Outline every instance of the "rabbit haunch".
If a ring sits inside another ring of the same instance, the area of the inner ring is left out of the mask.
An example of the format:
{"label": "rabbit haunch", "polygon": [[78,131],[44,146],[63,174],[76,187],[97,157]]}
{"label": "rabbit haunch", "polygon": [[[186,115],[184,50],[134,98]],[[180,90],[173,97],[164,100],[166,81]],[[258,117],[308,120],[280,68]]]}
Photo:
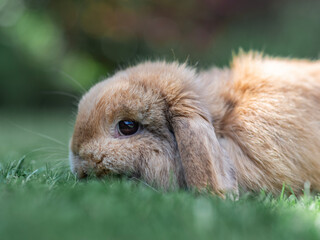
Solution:
{"label": "rabbit haunch", "polygon": [[[284,182],[298,194],[307,180],[313,189],[320,190],[320,61],[297,60],[266,57],[252,53],[235,57],[229,69],[214,69],[199,73],[183,64],[160,62],[146,62],[119,72],[112,77],[94,86],[80,101],[74,133],[70,145],[70,159],[72,171],[81,177],[93,172],[98,175],[104,175],[110,172],[139,177],[148,183],[160,188],[167,189],[171,187],[208,189],[220,195],[227,191],[237,191],[238,187],[248,190],[258,191],[262,188],[276,194],[280,192]],[[132,120],[141,124],[141,130],[130,136],[118,136],[117,123],[123,120]]]}

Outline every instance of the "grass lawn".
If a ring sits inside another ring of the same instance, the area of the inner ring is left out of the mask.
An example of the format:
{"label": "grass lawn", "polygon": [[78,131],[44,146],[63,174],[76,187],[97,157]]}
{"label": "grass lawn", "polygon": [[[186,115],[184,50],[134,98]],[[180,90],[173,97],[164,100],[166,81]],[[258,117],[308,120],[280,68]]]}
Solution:
{"label": "grass lawn", "polygon": [[224,200],[206,195],[198,195],[186,191],[165,193],[156,191],[140,182],[124,179],[112,179],[79,181],[69,172],[67,157],[67,142],[72,133],[72,114],[64,112],[32,112],[16,113],[0,110],[0,240],[22,239],[29,239],[131,239],[243,239],[247,240],[254,239],[320,239],[320,197],[311,197],[307,194],[298,200],[295,196],[282,196],[275,198],[262,193],[255,195],[243,195],[238,201]]}

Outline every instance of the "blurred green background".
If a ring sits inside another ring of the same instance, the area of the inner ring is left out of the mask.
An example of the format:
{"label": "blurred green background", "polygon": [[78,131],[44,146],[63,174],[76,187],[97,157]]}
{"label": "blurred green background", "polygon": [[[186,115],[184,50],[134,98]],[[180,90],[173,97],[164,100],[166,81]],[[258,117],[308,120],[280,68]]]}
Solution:
{"label": "blurred green background", "polygon": [[263,51],[271,55],[308,58],[315,59],[319,57],[320,49],[320,0],[182,0],[175,1],[163,0],[153,1],[147,0],[0,0],[0,108],[19,109],[63,108],[68,109],[74,105],[83,92],[95,83],[111,74],[116,70],[146,59],[163,59],[184,61],[188,59],[189,63],[204,68],[214,64],[220,66],[227,65],[231,58],[232,51],[237,51],[240,47],[246,50],[253,49]]}

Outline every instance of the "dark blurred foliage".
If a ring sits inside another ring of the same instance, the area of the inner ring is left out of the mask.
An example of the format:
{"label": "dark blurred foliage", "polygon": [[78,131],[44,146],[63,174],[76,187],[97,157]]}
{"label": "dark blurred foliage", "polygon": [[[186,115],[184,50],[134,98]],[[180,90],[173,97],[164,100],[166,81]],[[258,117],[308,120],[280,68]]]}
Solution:
{"label": "dark blurred foliage", "polygon": [[245,50],[254,49],[278,56],[318,58],[320,51],[320,1],[316,0],[194,0],[175,1],[163,0],[154,1],[147,0],[0,0],[0,107],[67,107],[76,100],[65,95],[81,96],[83,89],[87,89],[94,83],[113,73],[117,69],[148,59],[161,59],[185,61],[203,68],[213,65],[227,65],[231,58],[233,52],[237,52],[240,47]]}

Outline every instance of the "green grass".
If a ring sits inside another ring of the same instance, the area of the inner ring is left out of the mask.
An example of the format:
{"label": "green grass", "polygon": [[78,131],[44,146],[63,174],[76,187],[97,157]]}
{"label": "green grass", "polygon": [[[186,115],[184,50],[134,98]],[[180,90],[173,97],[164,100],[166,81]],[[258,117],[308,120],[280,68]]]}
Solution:
{"label": "green grass", "polygon": [[[69,172],[67,158],[67,143],[72,131],[72,114],[60,112],[40,112],[11,113],[0,111],[0,240],[16,239],[128,239],[255,239],[320,239],[320,197],[306,195],[298,199],[294,196],[273,197],[262,192],[256,195],[242,195],[238,201],[224,200],[208,195],[199,195],[184,191],[165,193],[156,191],[140,182],[124,179],[110,179],[79,181]],[[41,137],[32,132],[38,132],[48,137]],[[48,139],[49,136],[58,141]]]}

